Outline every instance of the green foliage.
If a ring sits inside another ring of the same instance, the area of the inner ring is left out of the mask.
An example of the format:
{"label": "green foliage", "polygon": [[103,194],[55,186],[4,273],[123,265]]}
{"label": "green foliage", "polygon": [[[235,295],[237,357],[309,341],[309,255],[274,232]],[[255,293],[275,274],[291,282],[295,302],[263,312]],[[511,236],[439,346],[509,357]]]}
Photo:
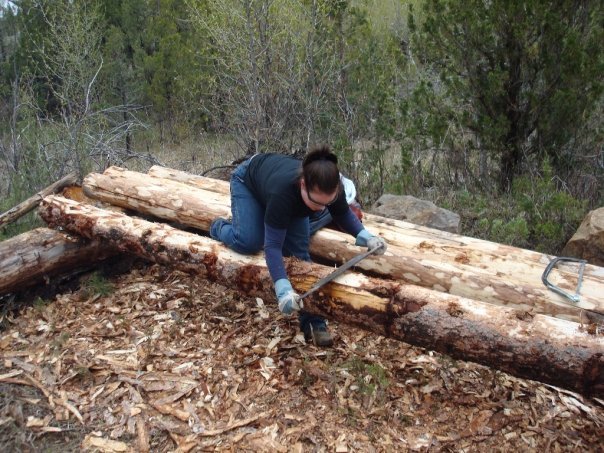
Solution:
{"label": "green foliage", "polygon": [[99,296],[104,297],[110,295],[114,290],[114,286],[99,272],[94,272],[86,282],[84,286],[84,292],[86,293],[86,297]]}
{"label": "green foliage", "polygon": [[498,163],[500,190],[510,190],[514,177],[523,171],[528,155],[540,160],[548,154],[556,171],[568,174],[581,159],[579,153],[585,144],[576,139],[601,98],[604,55],[601,47],[604,37],[602,22],[604,7],[601,2],[579,3],[570,0],[555,3],[531,2],[483,1],[426,0],[424,10],[424,20],[414,35],[414,41],[426,66],[432,70],[433,75],[427,73],[417,92],[421,107],[427,108],[428,132],[434,143],[441,142],[445,125],[455,123],[474,134],[482,147],[489,150]]}
{"label": "green foliage", "polygon": [[566,191],[557,187],[551,166],[546,159],[542,167],[542,175],[537,179],[524,176],[516,179],[512,190],[513,202],[526,213],[527,221],[531,227],[530,238],[534,249],[545,252],[550,251],[559,252],[578,227],[585,216],[587,211],[587,202],[578,200]]}
{"label": "green foliage", "polygon": [[56,356],[62,353],[70,337],[69,333],[65,332],[62,332],[50,342],[50,347],[53,355]]}
{"label": "green foliage", "polygon": [[378,364],[368,364],[358,358],[354,358],[344,364],[344,368],[348,369],[351,374],[355,377],[360,393],[368,395],[374,395],[378,390],[383,391],[388,387],[390,383],[386,373],[385,369]]}
{"label": "green foliage", "polygon": [[49,302],[45,300],[38,296],[35,299],[33,302],[33,306],[35,310],[41,311],[45,309]]}
{"label": "green foliage", "polygon": [[485,239],[491,241],[535,250],[552,254],[558,254],[576,230],[587,213],[587,202],[577,199],[561,188],[557,187],[557,181],[552,175],[551,167],[546,160],[542,167],[541,175],[533,177],[524,176],[516,178],[511,193],[498,197],[487,194],[471,194],[466,191],[458,192],[449,207],[459,212],[462,217],[464,234]]}
{"label": "green foliage", "polygon": [[[452,209],[460,205],[467,233],[511,244],[551,251],[559,249],[586,209],[581,197],[595,204],[604,199],[601,156],[596,152],[602,143],[603,5],[599,2],[534,2],[423,0],[161,0],[15,0],[19,13],[0,16],[0,150],[3,208],[8,209],[72,169],[85,173],[140,156],[135,149],[146,147],[148,151],[187,139],[193,145],[183,150],[183,162],[208,163],[208,155],[228,161],[247,151],[303,152],[316,143],[327,142],[337,151],[343,172],[354,180],[366,207],[385,191],[449,199]],[[152,127],[137,133],[138,117],[146,119]],[[8,235],[28,226],[24,223],[2,230]],[[200,143],[198,139],[216,136],[224,140]],[[496,199],[491,189],[495,184],[504,195]]]}
{"label": "green foliage", "polygon": [[[16,22],[20,40],[11,57],[10,88],[0,110],[0,153],[2,178],[9,183],[1,188],[9,193],[5,200],[10,208],[74,169],[83,175],[93,170],[101,169],[111,163],[121,163],[125,154],[121,147],[136,123],[127,107],[107,106],[101,74],[104,64],[102,52],[104,22],[96,2],[72,1],[40,1],[22,0],[14,3],[20,7]],[[22,220],[18,225],[5,229],[6,234],[16,233],[27,223]],[[127,149],[127,158],[136,156]]]}

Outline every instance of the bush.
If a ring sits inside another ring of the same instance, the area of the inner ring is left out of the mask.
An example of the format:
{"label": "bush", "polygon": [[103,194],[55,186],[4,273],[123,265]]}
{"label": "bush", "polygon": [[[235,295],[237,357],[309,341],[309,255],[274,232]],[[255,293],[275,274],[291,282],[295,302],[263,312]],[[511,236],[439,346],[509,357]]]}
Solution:
{"label": "bush", "polygon": [[545,253],[558,255],[567,242],[574,233],[587,213],[587,201],[577,199],[567,192],[557,178],[552,175],[551,167],[546,161],[539,176],[521,176],[515,180],[510,193],[499,196],[487,193],[472,194],[467,191],[453,192],[446,203],[447,207],[459,213],[462,219],[463,234],[499,243],[535,250]]}

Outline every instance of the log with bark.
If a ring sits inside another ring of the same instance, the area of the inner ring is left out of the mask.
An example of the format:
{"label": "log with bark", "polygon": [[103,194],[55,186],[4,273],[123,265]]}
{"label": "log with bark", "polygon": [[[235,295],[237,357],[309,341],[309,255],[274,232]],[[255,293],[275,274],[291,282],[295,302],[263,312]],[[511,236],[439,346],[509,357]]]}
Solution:
{"label": "log with bark", "polygon": [[94,264],[114,254],[115,250],[110,248],[96,240],[84,240],[79,236],[73,237],[61,232],[45,228],[39,228],[0,242],[0,295],[20,291],[39,283],[51,277],[71,272],[75,269],[80,269]]}
{"label": "log with bark", "polygon": [[24,215],[36,208],[42,199],[46,196],[57,192],[67,186],[74,184],[77,180],[78,174],[74,172],[69,174],[42,190],[37,193],[18,205],[12,208],[4,213],[0,214],[0,227],[13,222]]}
{"label": "log with bark", "polygon": [[[587,265],[582,288],[581,309],[571,304],[567,300],[544,287],[541,281],[541,265],[528,262],[513,263],[516,248],[508,247],[510,253],[499,256],[487,250],[483,255],[479,248],[466,246],[463,242],[466,238],[446,233],[456,239],[444,239],[449,245],[423,245],[415,246],[415,235],[409,241],[406,229],[401,233],[393,222],[367,224],[368,228],[385,237],[389,244],[388,253],[379,257],[372,257],[361,262],[358,267],[370,274],[482,301],[575,321],[585,320],[582,308],[604,313],[604,303],[599,295],[604,293],[604,278],[597,278],[601,268]],[[207,231],[212,219],[230,216],[230,199],[223,191],[212,191],[175,181],[112,167],[103,174],[90,174],[84,179],[83,188],[88,196],[113,204]],[[358,254],[360,249],[353,245],[351,236],[332,230],[322,229],[311,240],[311,253],[317,260],[341,263]],[[490,255],[494,263],[489,267],[483,263],[473,266],[460,256]],[[576,283],[576,274],[560,272],[557,284],[565,288]],[[221,181],[212,180],[210,184],[216,189],[222,188]],[[510,270],[515,266],[519,268],[516,274]],[[447,249],[452,256],[446,260]]]}
{"label": "log with bark", "polygon": [[[455,358],[477,362],[523,378],[533,379],[597,397],[604,397],[604,338],[597,332],[588,332],[577,323],[540,315],[532,316],[514,309],[497,306],[412,285],[369,277],[355,273],[346,273],[304,301],[309,312],[418,346],[441,352]],[[40,208],[40,216],[52,226],[59,226],[89,239],[103,239],[113,246],[155,262],[169,265],[240,290],[248,294],[274,300],[272,283],[262,255],[246,256],[238,254],[208,238],[176,229],[162,223],[155,223],[82,204],[57,196],[50,196],[45,199]],[[296,291],[303,292],[333,269],[329,267],[288,258],[286,262],[288,274]]]}

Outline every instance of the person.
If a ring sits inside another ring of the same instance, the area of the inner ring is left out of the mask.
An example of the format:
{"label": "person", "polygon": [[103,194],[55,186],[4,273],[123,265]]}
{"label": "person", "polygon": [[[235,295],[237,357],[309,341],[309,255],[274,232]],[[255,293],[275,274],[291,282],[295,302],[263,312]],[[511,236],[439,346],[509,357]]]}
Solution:
{"label": "person", "polygon": [[264,248],[265,258],[273,283],[280,311],[288,315],[298,311],[300,328],[307,342],[311,341],[318,346],[326,347],[333,345],[333,338],[328,330],[324,319],[304,311],[302,299],[294,290],[287,276],[283,258],[290,255],[310,262],[309,247],[310,232],[309,225],[309,215],[327,209],[336,223],[356,239],[356,245],[372,248],[381,247],[376,253],[383,254],[387,247],[383,239],[370,233],[352,212],[345,198],[340,176],[337,157],[325,144],[313,149],[301,160],[281,154],[256,154],[239,165],[232,174],[230,183],[232,220],[217,218],[211,223],[210,236],[237,252],[244,254],[255,254]]}
{"label": "person", "polygon": [[[340,173],[340,179],[344,192],[345,198],[350,208],[357,218],[362,222],[363,216],[362,209],[360,204],[356,198],[357,192],[353,181],[347,178]],[[314,235],[319,229],[326,227],[337,229],[337,225],[334,225],[333,218],[327,208],[322,210],[313,212],[309,217],[310,236]]]}

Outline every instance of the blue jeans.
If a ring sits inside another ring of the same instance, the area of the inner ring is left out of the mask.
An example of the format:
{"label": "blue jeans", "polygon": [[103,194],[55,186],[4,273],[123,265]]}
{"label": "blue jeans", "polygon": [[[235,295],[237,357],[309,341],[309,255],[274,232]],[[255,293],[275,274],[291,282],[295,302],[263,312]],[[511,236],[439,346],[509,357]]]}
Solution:
{"label": "blue jeans", "polygon": [[324,210],[316,212],[309,217],[310,235],[314,235],[318,230],[323,228],[327,226],[332,223],[333,219],[328,209],[324,209]]}
{"label": "blue jeans", "polygon": [[[242,254],[255,254],[263,249],[264,241],[264,225],[265,207],[256,199],[254,195],[244,182],[244,178],[251,159],[248,159],[237,167],[231,177],[230,185],[232,220],[216,219],[212,224],[210,230],[211,237],[220,241],[233,250]],[[309,217],[295,218],[287,229],[283,250],[283,256],[293,256],[306,261],[310,261],[309,248]],[[299,316],[300,325],[302,330],[309,321],[315,326],[326,323],[323,318],[309,314],[304,311],[300,311]]]}

